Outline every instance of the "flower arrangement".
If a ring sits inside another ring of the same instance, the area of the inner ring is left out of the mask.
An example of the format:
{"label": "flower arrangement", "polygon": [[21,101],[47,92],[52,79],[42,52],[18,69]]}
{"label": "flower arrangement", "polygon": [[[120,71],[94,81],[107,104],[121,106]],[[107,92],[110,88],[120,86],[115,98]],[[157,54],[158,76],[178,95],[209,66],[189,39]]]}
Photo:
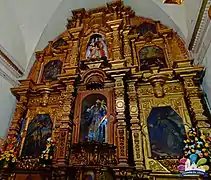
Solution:
{"label": "flower arrangement", "polygon": [[48,137],[46,145],[46,149],[43,151],[42,152],[40,158],[40,164],[46,165],[50,165],[52,162],[53,156],[55,145],[55,141],[53,139],[49,138]]}
{"label": "flower arrangement", "polygon": [[178,170],[183,171],[192,171],[205,172],[209,170],[209,166],[211,161],[211,153],[210,149],[211,143],[211,138],[209,137],[207,137],[201,133],[199,129],[195,128],[191,128],[188,132],[187,134],[187,138],[188,139],[184,140],[185,145],[184,150],[184,159],[183,157],[180,161],[181,165],[178,166]]}
{"label": "flower arrangement", "polygon": [[14,165],[17,161],[17,157],[19,150],[18,144],[18,140],[16,136],[8,136],[6,140],[7,141],[4,141],[1,148],[0,161],[0,166],[3,167],[1,166],[7,167],[9,165]]}

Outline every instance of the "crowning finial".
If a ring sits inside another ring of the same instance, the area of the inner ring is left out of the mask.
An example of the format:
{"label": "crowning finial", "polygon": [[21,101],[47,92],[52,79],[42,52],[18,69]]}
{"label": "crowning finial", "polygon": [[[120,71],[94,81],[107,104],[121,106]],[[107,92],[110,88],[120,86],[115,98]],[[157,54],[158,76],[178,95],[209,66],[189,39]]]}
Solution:
{"label": "crowning finial", "polygon": [[163,3],[166,4],[178,4],[178,5],[183,3],[185,1],[183,0],[163,0]]}

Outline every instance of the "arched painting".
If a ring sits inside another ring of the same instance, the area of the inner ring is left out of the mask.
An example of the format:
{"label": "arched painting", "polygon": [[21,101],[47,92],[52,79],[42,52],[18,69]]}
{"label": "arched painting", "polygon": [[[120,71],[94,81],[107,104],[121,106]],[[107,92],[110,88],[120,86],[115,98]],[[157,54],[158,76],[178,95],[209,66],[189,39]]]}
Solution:
{"label": "arched painting", "polygon": [[169,106],[165,106],[167,107],[157,107],[153,108],[149,116],[148,120],[148,124],[149,134],[151,146],[152,156],[155,157],[173,157],[182,156],[183,154],[184,142],[183,142],[185,138],[185,130],[182,118]]}
{"label": "arched painting", "polygon": [[106,97],[100,94],[91,94],[84,98],[82,102],[81,120],[80,127],[80,141],[88,140],[102,143],[107,141],[107,101]]}
{"label": "arched painting", "polygon": [[46,80],[53,81],[57,79],[57,74],[58,76],[61,72],[62,66],[62,62],[59,60],[54,60],[49,62],[45,65],[43,73],[43,80]]}
{"label": "arched painting", "polygon": [[39,156],[44,149],[45,151],[46,146],[46,142],[49,137],[51,137],[53,123],[52,122],[49,115],[47,114],[37,114],[34,119],[29,123],[26,135],[22,152],[22,156],[26,156],[39,157]]}
{"label": "arched painting", "polygon": [[87,46],[86,55],[86,59],[105,58],[109,57],[108,56],[107,45],[102,35],[100,34],[93,34],[90,38],[90,39]]}
{"label": "arched painting", "polygon": [[140,24],[137,28],[137,33],[138,33],[142,36],[148,32],[150,32],[154,34],[156,34],[156,25],[151,23],[143,22],[145,23]]}
{"label": "arched painting", "polygon": [[140,63],[140,70],[148,70],[154,67],[158,67],[163,68],[168,67],[166,66],[165,57],[162,49],[156,46],[148,46],[143,48],[139,51]]}

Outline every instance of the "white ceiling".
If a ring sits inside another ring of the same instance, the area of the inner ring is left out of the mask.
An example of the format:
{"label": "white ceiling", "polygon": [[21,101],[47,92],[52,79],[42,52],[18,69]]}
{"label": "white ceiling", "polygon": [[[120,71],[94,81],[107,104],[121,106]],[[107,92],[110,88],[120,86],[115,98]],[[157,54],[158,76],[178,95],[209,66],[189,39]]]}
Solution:
{"label": "white ceiling", "polygon": [[[110,2],[113,0],[0,0],[0,20],[1,24],[0,33],[0,47],[15,63],[28,72],[34,61],[34,52],[43,48],[47,45],[48,41],[52,40],[66,29],[66,19],[71,16],[71,10],[81,8],[90,9],[99,6],[105,5],[106,2]],[[185,0],[185,3],[181,5],[167,5],[162,3],[163,0],[124,0],[125,4],[130,5],[137,15],[154,19],[155,20],[159,20],[165,25],[175,30],[187,43],[190,41],[202,0]]]}

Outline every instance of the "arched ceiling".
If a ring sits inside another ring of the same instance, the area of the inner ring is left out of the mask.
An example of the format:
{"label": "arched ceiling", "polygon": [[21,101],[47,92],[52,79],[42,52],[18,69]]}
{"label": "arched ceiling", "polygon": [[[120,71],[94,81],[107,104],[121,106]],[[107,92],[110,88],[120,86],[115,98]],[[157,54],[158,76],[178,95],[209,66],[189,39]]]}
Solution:
{"label": "arched ceiling", "polygon": [[[2,24],[0,32],[0,49],[6,53],[14,62],[17,65],[23,68],[27,74],[34,61],[34,52],[43,48],[47,45],[48,41],[52,40],[65,30],[67,21],[67,18],[71,16],[71,10],[82,8],[89,9],[104,5],[113,0],[40,0],[1,0],[0,5],[0,21]],[[190,41],[195,23],[198,15],[202,0],[187,0],[181,5],[171,5],[162,3],[163,0],[124,0],[124,4],[131,6],[137,15],[162,21],[161,23],[173,29],[188,43]]]}

